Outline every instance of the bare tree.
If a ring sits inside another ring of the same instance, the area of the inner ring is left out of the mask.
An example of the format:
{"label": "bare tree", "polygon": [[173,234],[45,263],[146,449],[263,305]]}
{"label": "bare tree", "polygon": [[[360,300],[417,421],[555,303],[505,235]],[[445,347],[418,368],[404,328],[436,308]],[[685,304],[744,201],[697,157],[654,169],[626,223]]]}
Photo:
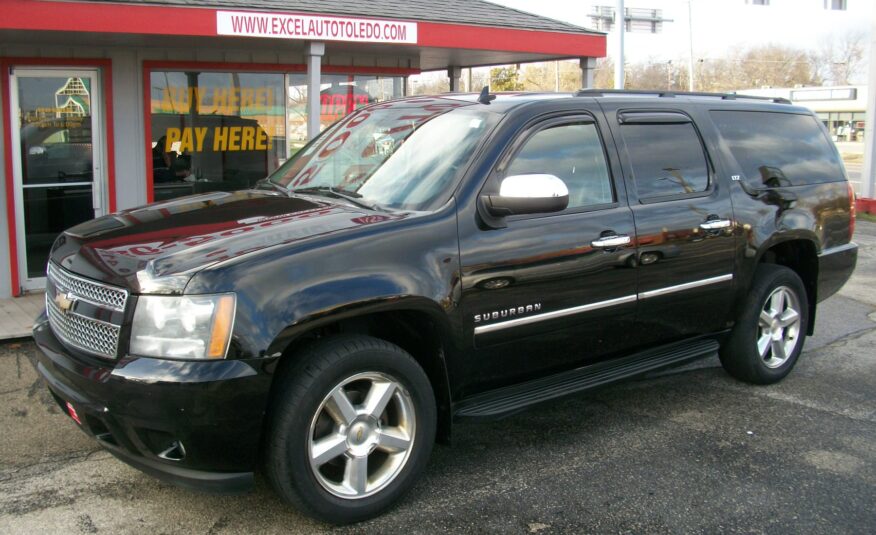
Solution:
{"label": "bare tree", "polygon": [[[703,59],[694,63],[696,71],[695,89],[701,91],[724,92],[756,87],[771,86],[779,87],[820,83],[820,79],[814,72],[811,59],[805,51],[779,45],[767,45],[743,50],[724,57]],[[676,58],[671,61],[653,59],[649,61],[628,64],[625,68],[625,89],[667,90],[682,91],[687,90],[689,73],[686,58]],[[597,62],[594,85],[598,88],[613,88],[613,62],[610,57]]]}
{"label": "bare tree", "polygon": [[603,89],[614,89],[614,58],[606,57],[597,59],[594,71],[594,88]]}
{"label": "bare tree", "polygon": [[822,39],[817,50],[811,54],[811,60],[819,77],[829,81],[836,85],[848,85],[860,80],[865,74],[866,62],[867,34],[860,30],[841,33],[836,33]]}
{"label": "bare tree", "polygon": [[781,45],[770,44],[743,50],[722,58],[707,58],[695,65],[697,89],[708,91],[733,91],[741,89],[765,87],[787,87],[797,85],[806,85],[821,84],[821,79],[810,56],[806,51]]}
{"label": "bare tree", "polygon": [[508,65],[510,66],[497,67],[490,69],[490,86],[493,91],[518,91],[523,90],[523,84],[520,80],[520,69],[514,65]]}
{"label": "bare tree", "polygon": [[525,91],[555,91],[557,87],[557,78],[559,78],[559,91],[564,92],[575,91],[582,88],[582,76],[580,66],[577,60],[570,61],[548,62],[531,63],[522,67],[520,80]]}
{"label": "bare tree", "polygon": [[685,91],[689,88],[687,82],[688,78],[686,62],[682,60],[658,61],[651,61],[631,64],[625,69],[626,89],[643,89]]}
{"label": "bare tree", "polygon": [[[848,83],[863,71],[866,39],[860,32],[834,36],[817,53],[778,44],[763,45],[737,51],[724,57],[700,59],[694,63],[696,91],[724,92],[763,87],[788,87],[798,85],[819,85],[825,79],[837,83]],[[488,83],[493,91],[554,91],[559,73],[561,91],[573,91],[581,88],[581,71],[577,61],[531,63],[520,66],[511,65],[473,69],[472,84],[474,91]],[[686,58],[673,58],[626,64],[625,89],[636,89],[685,91],[688,87],[688,62]],[[611,57],[597,59],[594,75],[594,87],[600,89],[613,89],[614,62]],[[436,93],[448,90],[446,76],[429,78],[424,75],[413,86],[413,94]]]}
{"label": "bare tree", "polygon": [[411,78],[409,85],[411,95],[427,95],[444,93],[449,91],[449,79],[444,71],[430,72]]}

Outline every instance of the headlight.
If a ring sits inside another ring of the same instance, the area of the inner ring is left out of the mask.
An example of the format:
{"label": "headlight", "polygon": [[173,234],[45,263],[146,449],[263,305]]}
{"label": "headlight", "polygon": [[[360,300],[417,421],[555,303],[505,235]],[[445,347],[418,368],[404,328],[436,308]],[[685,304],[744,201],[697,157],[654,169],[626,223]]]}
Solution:
{"label": "headlight", "polygon": [[217,295],[167,296],[139,296],[135,310],[131,334],[130,353],[134,355],[178,359],[208,359],[225,358],[233,324],[236,304],[235,294]]}

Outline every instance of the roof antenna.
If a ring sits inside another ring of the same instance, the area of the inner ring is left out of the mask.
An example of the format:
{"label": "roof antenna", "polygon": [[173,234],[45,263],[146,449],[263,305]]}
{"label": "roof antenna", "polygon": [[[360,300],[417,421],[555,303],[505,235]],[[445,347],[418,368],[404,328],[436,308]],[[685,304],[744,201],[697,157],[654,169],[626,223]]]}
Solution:
{"label": "roof antenna", "polygon": [[492,101],[496,99],[496,95],[489,95],[489,86],[484,86],[477,100],[479,103],[489,105]]}

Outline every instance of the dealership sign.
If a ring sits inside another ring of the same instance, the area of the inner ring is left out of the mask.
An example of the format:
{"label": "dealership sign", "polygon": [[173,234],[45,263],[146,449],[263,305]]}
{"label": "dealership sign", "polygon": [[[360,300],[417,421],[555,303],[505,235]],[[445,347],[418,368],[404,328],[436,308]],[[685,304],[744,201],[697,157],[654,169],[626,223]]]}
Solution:
{"label": "dealership sign", "polygon": [[413,22],[372,19],[329,17],[273,13],[239,12],[217,11],[217,34],[223,35],[311,40],[417,44],[417,23]]}

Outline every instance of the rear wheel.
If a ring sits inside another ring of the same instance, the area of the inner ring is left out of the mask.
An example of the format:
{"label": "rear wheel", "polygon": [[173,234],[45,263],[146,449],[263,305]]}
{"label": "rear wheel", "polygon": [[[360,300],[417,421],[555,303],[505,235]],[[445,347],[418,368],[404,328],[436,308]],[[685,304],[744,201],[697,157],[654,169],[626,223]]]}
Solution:
{"label": "rear wheel", "polygon": [[300,356],[301,361],[276,378],[279,390],[275,403],[267,449],[267,476],[281,497],[320,519],[334,523],[349,523],[375,516],[389,506],[409,488],[426,464],[434,441],[436,422],[435,400],[428,378],[415,360],[400,348],[383,340],[362,336],[342,336],[313,346]]}
{"label": "rear wheel", "polygon": [[787,267],[762,263],[758,268],[744,309],[729,338],[722,346],[720,356],[723,367],[733,376],[741,380],[758,384],[770,384],[783,379],[793,368],[801,352],[808,327],[808,303],[806,291],[798,275]]}

